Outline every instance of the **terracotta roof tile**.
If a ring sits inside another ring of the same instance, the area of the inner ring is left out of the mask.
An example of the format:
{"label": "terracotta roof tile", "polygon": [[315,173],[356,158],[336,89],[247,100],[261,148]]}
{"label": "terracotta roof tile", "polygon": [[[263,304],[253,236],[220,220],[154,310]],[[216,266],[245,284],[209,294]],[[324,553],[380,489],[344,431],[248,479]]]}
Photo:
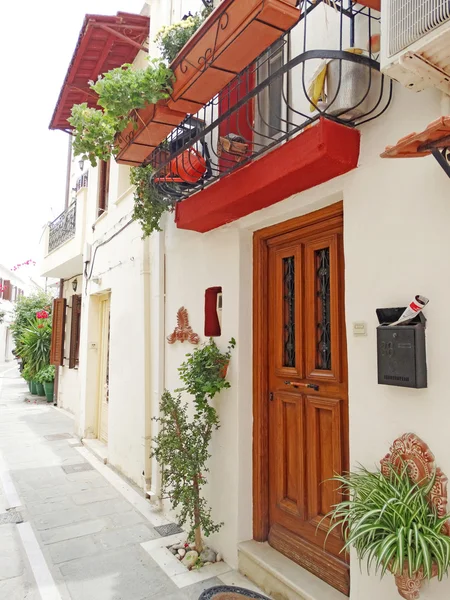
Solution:
{"label": "terracotta roof tile", "polygon": [[[409,158],[426,156],[431,153],[431,149],[425,149],[419,150],[423,145],[435,142],[435,147],[445,147],[450,145],[450,116],[444,116],[434,121],[427,126],[425,130],[419,133],[414,132],[401,138],[395,146],[387,146],[385,150],[380,156],[383,158]],[[445,142],[440,146],[439,142],[447,138]]]}

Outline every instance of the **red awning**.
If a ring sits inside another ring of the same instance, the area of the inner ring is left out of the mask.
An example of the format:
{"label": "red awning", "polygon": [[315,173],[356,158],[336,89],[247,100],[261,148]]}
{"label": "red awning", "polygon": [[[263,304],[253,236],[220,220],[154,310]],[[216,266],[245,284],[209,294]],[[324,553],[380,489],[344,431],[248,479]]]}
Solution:
{"label": "red awning", "polygon": [[122,12],[118,12],[116,16],[86,15],[71,62],[68,69],[51,121],[49,128],[70,131],[71,127],[67,121],[73,105],[85,102],[91,107],[97,107],[96,96],[90,89],[88,84],[90,80],[96,81],[99,75],[124,64],[133,62],[140,49],[144,49],[143,44],[148,39],[150,22],[149,17]]}

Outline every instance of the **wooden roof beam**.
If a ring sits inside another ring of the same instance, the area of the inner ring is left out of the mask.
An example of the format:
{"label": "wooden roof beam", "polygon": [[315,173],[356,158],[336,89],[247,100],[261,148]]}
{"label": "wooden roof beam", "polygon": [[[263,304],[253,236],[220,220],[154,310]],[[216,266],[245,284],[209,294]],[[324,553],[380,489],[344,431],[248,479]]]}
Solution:
{"label": "wooden roof beam", "polygon": [[120,33],[114,29],[106,25],[102,24],[98,24],[97,27],[103,30],[108,32],[115,37],[124,41],[140,50],[146,51],[148,50],[147,46],[142,45],[126,36]]}

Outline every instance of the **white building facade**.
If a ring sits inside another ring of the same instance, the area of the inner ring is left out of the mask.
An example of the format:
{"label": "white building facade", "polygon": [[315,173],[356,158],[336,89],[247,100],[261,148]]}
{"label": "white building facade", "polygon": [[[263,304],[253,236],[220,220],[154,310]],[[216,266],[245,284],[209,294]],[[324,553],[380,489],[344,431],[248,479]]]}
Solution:
{"label": "white building facade", "polygon": [[19,297],[23,296],[26,292],[27,284],[11,270],[0,264],[0,312],[1,316],[0,327],[0,362],[7,362],[13,360],[14,356],[12,352],[14,348],[14,344],[10,328],[13,318],[14,306]]}
{"label": "white building facade", "polygon": [[[192,329],[206,342],[211,333],[205,314],[205,294],[222,293],[221,326],[213,337],[223,350],[232,336],[237,342],[227,375],[232,386],[216,400],[221,426],[213,437],[207,495],[215,520],[225,524],[210,542],[231,566],[239,568],[275,598],[394,600],[399,596],[392,576],[367,575],[352,554],[348,568],[336,540],[324,549],[320,521],[337,499],[334,490],[323,481],[358,464],[374,468],[400,436],[411,431],[428,444],[443,472],[450,474],[445,346],[450,332],[445,316],[449,290],[445,273],[450,215],[448,174],[432,156],[403,161],[381,159],[385,147],[450,113],[449,98],[432,84],[418,95],[378,73],[376,40],[380,27],[380,13],[359,5],[346,11],[321,3],[302,3],[303,18],[282,37],[283,44],[256,60],[249,51],[252,67],[241,75],[238,88],[222,86],[211,104],[197,112],[193,140],[178,145],[180,127],[168,138],[172,161],[190,147],[204,158],[203,180],[183,181],[175,212],[164,215],[162,232],[143,240],[139,225],[132,220],[133,198],[128,166],[111,161],[106,206],[101,168],[89,168],[88,186],[76,187],[76,216],[73,236],[49,252],[50,224],[42,274],[63,279],[66,341],[71,335],[71,295],[82,296],[77,365],[70,369],[68,350],[61,357],[58,403],[75,414],[77,435],[99,440],[109,463],[147,490],[155,501],[159,493],[159,467],[149,456],[161,392],[179,388],[178,368],[191,347],[188,343],[167,344],[180,307],[187,308]],[[377,309],[405,307],[416,294],[426,295],[426,359],[414,368],[427,368],[427,385],[417,388],[396,363],[378,371]],[[155,54],[154,36],[162,24],[167,24],[200,7],[172,2],[173,15],[164,1],[152,0],[142,15],[150,17],[150,51]],[[450,582],[433,580],[421,592],[423,598],[443,600],[449,596]],[[326,64],[327,96],[308,87]],[[235,153],[224,150],[224,139],[246,145]],[[235,1],[223,0],[224,13],[230,21]],[[159,183],[172,185],[176,181],[164,172]],[[152,154],[156,171],[161,164],[158,147]],[[144,64],[144,51],[133,57],[137,65]],[[176,101],[194,102],[187,92]]]}

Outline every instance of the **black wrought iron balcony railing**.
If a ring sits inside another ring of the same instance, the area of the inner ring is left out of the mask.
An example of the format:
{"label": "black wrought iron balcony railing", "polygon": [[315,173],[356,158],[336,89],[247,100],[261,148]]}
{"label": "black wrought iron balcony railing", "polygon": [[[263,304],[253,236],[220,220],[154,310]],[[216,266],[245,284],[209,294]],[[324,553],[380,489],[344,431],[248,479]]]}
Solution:
{"label": "black wrought iron balcony railing", "polygon": [[76,193],[83,188],[87,188],[88,186],[88,171],[86,171],[79,176],[76,181],[75,189]]}
{"label": "black wrought iron balcony railing", "polygon": [[49,232],[48,251],[49,253],[56,249],[64,243],[75,236],[76,226],[76,202],[74,201],[69,207],[69,208],[56,218],[49,226]]}
{"label": "black wrought iron balcony railing", "polygon": [[[347,9],[336,0],[307,0],[302,3],[302,18],[293,30],[285,34],[253,63],[245,69],[198,113],[185,119],[152,154],[147,162],[153,166],[152,182],[165,195],[177,200],[185,198],[249,163],[293,137],[323,118],[351,127],[361,125],[382,115],[389,106],[392,95],[392,82],[381,74],[375,46],[380,38],[372,33],[377,27],[378,19],[366,8],[355,9],[350,1]],[[310,31],[316,27],[318,20],[312,12],[321,3],[328,14],[324,19],[334,20],[335,49],[315,49],[309,38]],[[314,15],[316,25],[307,25]],[[356,37],[362,47],[356,47]]]}

